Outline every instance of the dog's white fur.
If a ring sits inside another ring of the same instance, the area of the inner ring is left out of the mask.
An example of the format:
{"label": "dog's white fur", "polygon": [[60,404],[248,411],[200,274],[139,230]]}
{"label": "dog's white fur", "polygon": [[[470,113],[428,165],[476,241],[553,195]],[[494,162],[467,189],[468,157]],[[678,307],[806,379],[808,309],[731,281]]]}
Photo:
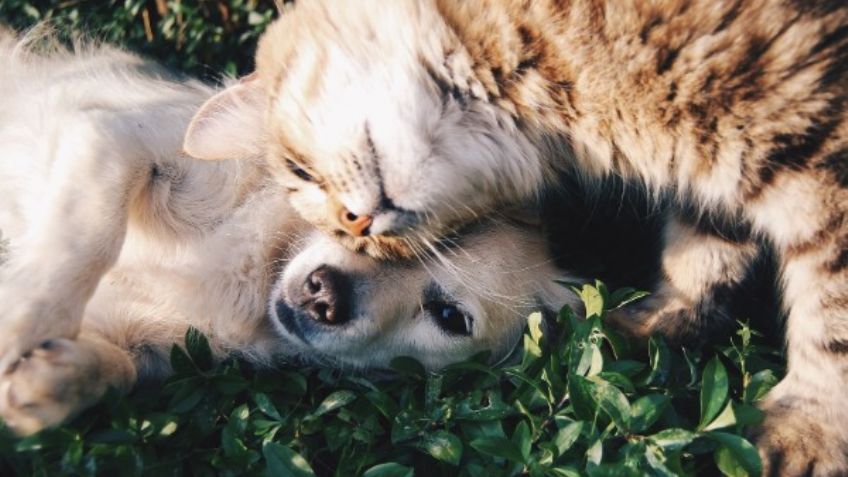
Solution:
{"label": "dog's white fur", "polygon": [[[193,114],[216,91],[197,82],[176,79],[150,62],[110,47],[79,47],[72,53],[52,43],[49,37],[34,35],[21,41],[4,32],[0,37],[0,164],[0,228],[5,245],[0,250],[0,375],[0,417],[17,432],[30,433],[58,423],[94,402],[110,386],[128,391],[140,378],[168,373],[167,352],[191,325],[207,334],[217,358],[235,351],[252,362],[268,366],[278,357],[298,356],[321,363],[358,368],[384,367],[396,355],[414,356],[433,369],[487,348],[503,357],[516,341],[528,313],[537,307],[556,308],[564,304],[566,294],[551,281],[559,274],[548,259],[541,236],[535,229],[488,221],[459,238],[453,249],[433,250],[435,261],[385,264],[351,252],[314,231],[295,214],[266,174],[263,157],[241,157],[242,161],[194,162],[181,153],[182,137]],[[346,322],[335,325],[311,321],[301,294],[311,272],[326,266],[347,277],[350,306]],[[441,301],[462,311],[474,324],[468,337],[446,332],[426,301],[436,287]],[[242,115],[239,104],[215,114]],[[309,331],[293,336],[283,322]]]}

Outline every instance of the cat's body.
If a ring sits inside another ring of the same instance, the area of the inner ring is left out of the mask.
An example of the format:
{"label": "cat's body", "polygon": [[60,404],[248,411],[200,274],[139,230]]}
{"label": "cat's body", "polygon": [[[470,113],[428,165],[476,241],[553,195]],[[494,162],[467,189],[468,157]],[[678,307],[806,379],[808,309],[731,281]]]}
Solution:
{"label": "cat's body", "polygon": [[[674,335],[719,309],[724,292],[745,274],[761,240],[773,243],[783,270],[785,304],[789,310],[789,374],[762,405],[768,414],[758,441],[768,471],[789,475],[844,475],[848,467],[848,269],[848,4],[838,1],[605,1],[434,0],[379,2],[302,2],[268,30],[257,53],[258,79],[246,90],[264,91],[270,102],[263,106],[270,167],[291,192],[293,204],[304,217],[353,247],[378,256],[408,255],[470,219],[527,199],[546,187],[557,187],[555,170],[569,168],[589,177],[613,174],[639,179],[657,193],[672,193],[682,205],[666,229],[663,262],[666,280],[640,311],[617,319],[638,334],[659,330]],[[197,157],[215,158],[230,150],[209,134],[221,129],[207,108],[200,113],[185,145]],[[246,95],[235,91],[227,101]]]}

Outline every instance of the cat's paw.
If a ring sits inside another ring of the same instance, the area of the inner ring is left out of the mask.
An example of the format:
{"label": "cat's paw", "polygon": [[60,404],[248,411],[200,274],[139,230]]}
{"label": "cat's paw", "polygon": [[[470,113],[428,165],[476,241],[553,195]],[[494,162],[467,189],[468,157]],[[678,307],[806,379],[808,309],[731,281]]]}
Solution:
{"label": "cat's paw", "polygon": [[609,312],[606,321],[623,333],[635,338],[646,338],[654,334],[659,334],[674,343],[697,346],[723,335],[733,321],[724,305],[707,297],[703,297],[699,302],[676,296],[670,296],[666,293],[658,293],[640,301]]}
{"label": "cat's paw", "polygon": [[55,339],[43,343],[38,347],[24,354],[0,379],[0,417],[11,430],[20,435],[28,435],[59,424],[95,402],[106,390],[109,384],[103,369],[106,365],[94,349],[71,340]]}
{"label": "cat's paw", "polygon": [[844,421],[834,415],[817,399],[787,395],[773,399],[769,399],[761,406],[766,413],[766,417],[762,425],[754,431],[752,437],[758,448],[763,464],[763,476],[796,477],[806,476],[815,477],[827,477],[848,476],[848,430]]}

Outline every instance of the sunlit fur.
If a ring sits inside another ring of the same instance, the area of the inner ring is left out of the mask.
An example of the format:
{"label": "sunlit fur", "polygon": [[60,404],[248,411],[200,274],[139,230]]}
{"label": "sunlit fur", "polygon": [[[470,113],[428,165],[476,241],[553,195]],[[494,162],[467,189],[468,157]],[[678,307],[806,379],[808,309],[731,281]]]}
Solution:
{"label": "sunlit fur", "polygon": [[[783,268],[785,304],[789,310],[789,374],[762,405],[769,416],[758,441],[768,473],[825,475],[848,472],[848,326],[848,124],[848,5],[844,1],[664,0],[649,2],[589,0],[429,0],[303,1],[286,12],[264,35],[257,55],[258,87],[267,92],[266,115],[269,168],[291,192],[293,206],[309,221],[333,233],[346,245],[379,256],[410,255],[417,242],[443,236],[464,223],[533,197],[540,189],[557,186],[555,169],[572,169],[587,178],[615,174],[643,182],[653,195],[673,194],[681,206],[669,222],[664,265],[668,282],[636,312],[623,312],[615,319],[636,333],[700,329],[689,322],[708,319],[726,288],[733,286],[754,255],[751,241],[763,239],[775,247]],[[373,238],[350,238],[339,224],[340,210],[374,216]],[[314,182],[305,181],[285,169],[289,159],[312,174]]]}
{"label": "sunlit fur", "polygon": [[[514,347],[530,311],[558,309],[567,300],[566,290],[552,281],[558,276],[537,228],[497,221],[483,221],[447,246],[420,251],[420,261],[389,264],[356,254],[318,234],[294,212],[266,175],[261,157],[219,163],[191,161],[180,152],[182,136],[195,110],[216,91],[198,83],[171,78],[154,64],[109,47],[83,47],[69,53],[35,32],[22,41],[0,35],[0,191],[4,200],[0,220],[4,249],[0,271],[0,348],[6,367],[0,377],[0,418],[15,431],[24,435],[58,423],[95,402],[110,385],[125,392],[141,381],[169,374],[168,353],[192,325],[208,336],[215,360],[234,353],[262,367],[284,359],[357,369],[385,368],[394,356],[415,356],[432,370],[488,348],[496,362]],[[284,299],[305,320],[304,303],[290,291],[302,288],[309,273],[324,265],[332,266],[352,282],[350,320],[333,326],[317,323],[307,342],[287,333],[272,311]],[[448,334],[425,309],[426,290],[435,286],[473,321],[470,336]]]}

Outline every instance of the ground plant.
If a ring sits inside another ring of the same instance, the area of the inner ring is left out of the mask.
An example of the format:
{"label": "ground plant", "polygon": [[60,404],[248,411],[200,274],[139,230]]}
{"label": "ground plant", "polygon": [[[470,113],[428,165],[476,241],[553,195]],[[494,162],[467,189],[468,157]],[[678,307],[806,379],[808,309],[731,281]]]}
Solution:
{"label": "ground plant", "polygon": [[[659,335],[638,344],[622,338],[605,324],[606,312],[639,299],[643,294],[631,289],[611,291],[597,281],[589,285],[562,284],[583,300],[585,312],[563,309],[555,318],[531,314],[522,342],[507,362],[491,367],[485,353],[436,373],[427,373],[419,363],[404,357],[393,361],[391,377],[311,368],[289,363],[274,371],[252,369],[235,358],[215,364],[205,338],[193,329],[170,352],[175,375],[163,382],[143,384],[128,398],[112,393],[66,426],[17,440],[0,426],[0,475],[43,476],[68,475],[258,475],[399,477],[417,475],[504,476],[759,475],[760,461],[745,433],[763,417],[755,405],[783,374],[783,357],[778,349],[763,345],[759,333],[741,318],[729,339],[694,350],[667,344]],[[0,0],[0,22],[22,29],[46,20],[60,32],[86,31],[90,37],[121,45],[156,58],[175,69],[209,80],[249,72],[256,39],[276,13],[274,1],[85,0],[44,1]]]}
{"label": "ground plant", "polygon": [[113,395],[66,426],[20,440],[5,433],[0,441],[0,475],[187,475],[404,476],[419,475],[502,476],[759,475],[760,465],[756,450],[743,435],[763,417],[754,405],[781,376],[781,356],[774,350],[757,344],[757,333],[742,322],[730,340],[718,346],[696,350],[670,346],[658,335],[642,345],[627,341],[604,324],[605,313],[642,295],[629,289],[610,292],[598,281],[594,285],[570,286],[584,301],[586,317],[564,308],[555,319],[544,320],[539,312],[531,315],[521,344],[504,366],[491,367],[485,354],[430,374],[416,361],[402,357],[394,360],[392,378],[291,366],[272,372],[251,370],[234,358],[215,365],[205,338],[195,330],[189,330],[183,344],[173,346],[170,359],[176,374],[160,386],[144,386],[128,399]]}

